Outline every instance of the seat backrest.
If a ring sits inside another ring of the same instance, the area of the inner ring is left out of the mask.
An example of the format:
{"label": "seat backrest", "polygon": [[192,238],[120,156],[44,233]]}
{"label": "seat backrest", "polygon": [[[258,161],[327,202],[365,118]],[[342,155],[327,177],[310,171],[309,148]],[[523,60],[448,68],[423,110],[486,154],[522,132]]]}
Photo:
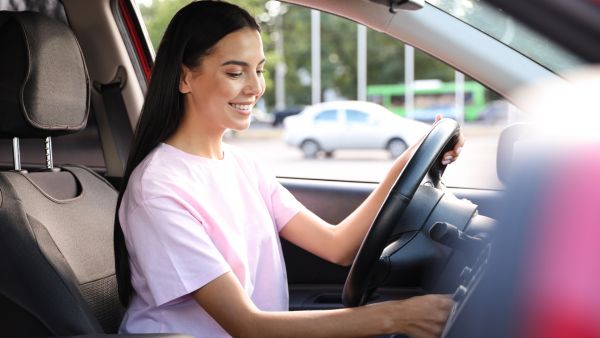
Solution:
{"label": "seat backrest", "polygon": [[[0,336],[23,337],[101,333],[112,333],[117,331],[123,310],[118,301],[113,252],[113,228],[117,191],[103,178],[87,168],[78,166],[67,166],[38,172],[28,172],[21,170],[0,173],[0,314]],[[4,46],[0,58],[0,139],[37,138],[65,135],[83,129],[86,125],[90,102],[90,83],[82,54],[74,35],[67,26],[35,12],[0,12],[0,45]]]}

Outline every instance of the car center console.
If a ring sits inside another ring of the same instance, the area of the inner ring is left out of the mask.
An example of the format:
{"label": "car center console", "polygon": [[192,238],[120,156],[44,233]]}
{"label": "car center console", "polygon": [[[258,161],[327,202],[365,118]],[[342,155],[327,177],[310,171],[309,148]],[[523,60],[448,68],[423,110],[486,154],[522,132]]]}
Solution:
{"label": "car center console", "polygon": [[464,311],[478,287],[488,268],[492,244],[483,237],[469,235],[461,231],[452,225],[444,222],[439,222],[432,226],[429,233],[431,239],[450,248],[463,252],[466,256],[475,258],[464,266],[459,276],[457,285],[453,293],[452,297],[455,302],[450,313],[441,337],[445,338],[456,337],[471,337],[463,329],[465,323],[469,322],[465,315],[466,311]]}

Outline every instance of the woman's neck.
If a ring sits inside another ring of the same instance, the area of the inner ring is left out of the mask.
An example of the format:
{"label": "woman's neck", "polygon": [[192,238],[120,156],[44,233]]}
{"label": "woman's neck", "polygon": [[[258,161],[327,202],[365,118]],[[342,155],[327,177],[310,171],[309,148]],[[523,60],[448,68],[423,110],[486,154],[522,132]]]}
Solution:
{"label": "woman's neck", "polygon": [[201,127],[207,125],[198,121],[191,121],[184,118],[177,130],[164,142],[188,153],[195,155],[212,159],[223,159],[222,144],[222,140],[225,130],[221,128],[216,128],[210,129]]}
{"label": "woman's neck", "polygon": [[171,137],[164,142],[181,150],[190,154],[207,158],[212,159],[219,160],[223,159],[222,145],[220,140],[215,143],[201,142],[199,143],[189,139],[185,138],[178,138],[176,134]]}

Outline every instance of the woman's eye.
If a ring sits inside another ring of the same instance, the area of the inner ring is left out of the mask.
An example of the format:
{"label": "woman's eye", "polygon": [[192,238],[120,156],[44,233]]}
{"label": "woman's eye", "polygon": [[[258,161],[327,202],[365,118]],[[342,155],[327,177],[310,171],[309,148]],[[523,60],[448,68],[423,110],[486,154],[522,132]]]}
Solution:
{"label": "woman's eye", "polygon": [[237,78],[241,77],[242,73],[240,72],[230,72],[232,73],[227,73],[227,75],[233,78]]}
{"label": "woman's eye", "polygon": [[265,70],[263,69],[259,70],[258,70],[255,72],[259,75],[263,75],[265,72]]}

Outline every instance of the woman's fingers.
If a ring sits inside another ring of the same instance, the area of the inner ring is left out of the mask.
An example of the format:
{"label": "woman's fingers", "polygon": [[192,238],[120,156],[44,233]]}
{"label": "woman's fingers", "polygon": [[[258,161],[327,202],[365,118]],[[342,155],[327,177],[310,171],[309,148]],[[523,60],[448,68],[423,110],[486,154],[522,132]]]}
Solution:
{"label": "woman's fingers", "polygon": [[[445,153],[443,157],[442,158],[442,165],[447,165],[455,161],[456,161],[462,150],[465,140],[464,134],[462,132],[462,128],[460,131],[458,140],[455,145],[453,149]],[[436,114],[434,124],[441,120],[444,116],[441,114]]]}
{"label": "woman's fingers", "polygon": [[444,156],[441,163],[444,165],[447,165],[455,161],[455,157],[451,155],[447,155],[451,152],[447,152]]}
{"label": "woman's fingers", "polygon": [[[445,153],[443,157],[442,158],[442,163],[443,165],[447,165],[455,161],[456,161],[462,150],[465,142],[465,138],[461,128],[459,135],[459,136],[457,141],[453,149]],[[436,115],[436,119],[437,121],[437,117]]]}
{"label": "woman's fingers", "polygon": [[410,310],[410,322],[407,328],[404,332],[411,337],[426,338],[430,338],[439,337],[442,333],[448,317],[454,303],[449,295],[424,295],[426,296],[415,297],[405,300],[403,305],[406,310]]}

